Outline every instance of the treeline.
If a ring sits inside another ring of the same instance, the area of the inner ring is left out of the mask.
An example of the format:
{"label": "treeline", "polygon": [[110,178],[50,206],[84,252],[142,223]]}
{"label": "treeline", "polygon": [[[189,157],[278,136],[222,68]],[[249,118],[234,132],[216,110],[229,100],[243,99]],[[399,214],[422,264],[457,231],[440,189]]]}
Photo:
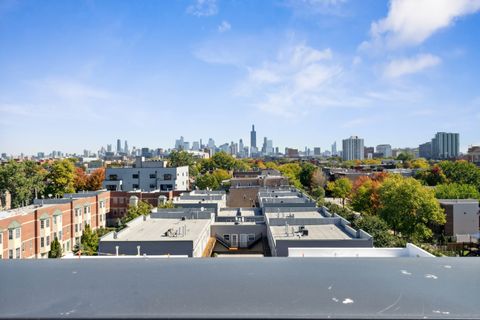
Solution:
{"label": "treeline", "polygon": [[12,207],[15,208],[31,204],[36,197],[39,198],[61,197],[66,193],[72,193],[80,191],[93,191],[101,189],[103,181],[105,177],[105,172],[103,168],[98,169],[89,175],[86,174],[84,169],[79,167],[75,167],[76,159],[64,159],[40,164],[34,161],[27,161],[17,162],[12,160],[0,166],[0,192],[10,192],[12,200]]}

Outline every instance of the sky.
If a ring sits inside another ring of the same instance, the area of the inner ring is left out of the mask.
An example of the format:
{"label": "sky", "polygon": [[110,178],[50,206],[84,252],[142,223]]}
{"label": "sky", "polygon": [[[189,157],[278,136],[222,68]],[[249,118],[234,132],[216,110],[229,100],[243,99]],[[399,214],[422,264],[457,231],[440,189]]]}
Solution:
{"label": "sky", "polygon": [[251,125],[255,124],[259,142],[266,136],[281,150],[285,147],[330,149],[332,143],[354,135],[364,138],[366,147],[390,142],[393,147],[414,147],[429,140],[439,131],[460,133],[461,151],[465,152],[469,145],[480,144],[480,0],[277,0],[273,1],[243,0],[126,1],[122,0],[30,1],[0,0],[0,152],[33,154],[55,150],[66,152],[96,151],[119,138],[128,140],[130,147],[171,148],[180,136],[190,141],[214,139],[217,145],[241,139],[248,144]]}

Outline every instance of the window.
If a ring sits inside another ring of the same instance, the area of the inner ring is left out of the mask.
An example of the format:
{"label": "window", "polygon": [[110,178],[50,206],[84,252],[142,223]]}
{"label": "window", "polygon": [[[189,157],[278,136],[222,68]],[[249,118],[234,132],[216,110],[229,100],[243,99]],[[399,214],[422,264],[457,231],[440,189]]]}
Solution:
{"label": "window", "polygon": [[13,250],[9,250],[9,259],[13,259]]}
{"label": "window", "polygon": [[47,236],[46,239],[46,245],[49,246],[50,244],[50,236]]}
{"label": "window", "polygon": [[105,208],[105,202],[104,201],[100,201],[99,203],[99,207],[101,208]]}
{"label": "window", "polygon": [[156,179],[156,174],[151,174],[148,176],[152,179]]}
{"label": "window", "polygon": [[248,237],[248,241],[254,241],[255,239],[255,235],[253,234],[249,234]]}
{"label": "window", "polygon": [[84,212],[86,215],[89,211],[89,208],[90,207],[86,206],[84,208]]}
{"label": "window", "polygon": [[57,223],[57,216],[53,216],[53,221],[55,226]]}
{"label": "window", "polygon": [[172,180],[172,175],[170,174],[164,174],[164,180]]}
{"label": "window", "polygon": [[78,224],[75,224],[75,232],[78,232]]}
{"label": "window", "polygon": [[99,219],[100,217],[100,221],[102,221],[103,215],[100,214]]}
{"label": "window", "polygon": [[117,175],[109,175],[109,180],[116,181],[117,179]]}
{"label": "window", "polygon": [[15,235],[17,239],[20,238],[20,230],[21,232],[20,228],[16,228],[15,231]]}
{"label": "window", "polygon": [[133,184],[132,187],[134,189],[138,189],[139,187],[139,185],[137,184]]}
{"label": "window", "polygon": [[43,229],[45,228],[45,221],[44,220],[40,220],[40,228]]}
{"label": "window", "polygon": [[61,241],[62,239],[62,231],[59,231],[58,236],[58,240]]}
{"label": "window", "polygon": [[57,238],[57,234],[58,233],[54,232],[54,238],[53,236],[54,239]]}
{"label": "window", "polygon": [[41,237],[41,248],[45,247],[44,246],[44,239],[45,238]]}
{"label": "window", "polygon": [[138,179],[139,177],[139,175],[137,174],[132,174],[132,178],[134,179]]}
{"label": "window", "polygon": [[8,233],[9,235],[9,240],[13,240],[13,229],[9,229]]}
{"label": "window", "polygon": [[20,259],[21,257],[20,248],[16,248],[16,259]]}
{"label": "window", "polygon": [[156,185],[154,184],[150,184],[150,189],[155,189]]}
{"label": "window", "polygon": [[223,236],[224,240],[229,241],[230,239],[230,235],[228,234],[224,234]]}
{"label": "window", "polygon": [[46,222],[46,227],[48,228],[49,227],[49,223],[50,219],[49,218],[45,220]]}
{"label": "window", "polygon": [[0,233],[0,244],[4,243],[3,242],[3,234]]}
{"label": "window", "polygon": [[171,184],[162,184],[160,187],[161,190],[164,191],[169,191],[173,189],[173,185]]}

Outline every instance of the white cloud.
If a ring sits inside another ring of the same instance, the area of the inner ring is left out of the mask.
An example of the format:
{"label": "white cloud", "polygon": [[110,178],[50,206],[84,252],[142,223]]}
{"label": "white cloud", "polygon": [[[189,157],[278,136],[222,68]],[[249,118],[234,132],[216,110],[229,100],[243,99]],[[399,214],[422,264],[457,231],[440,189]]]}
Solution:
{"label": "white cloud", "polygon": [[480,10],[480,0],[391,0],[389,11],[387,17],[372,23],[370,31],[371,35],[371,40],[362,44],[360,47],[365,49],[382,47],[395,48],[403,46],[410,46],[420,44],[439,30],[450,26],[460,17],[465,15],[474,13]]}
{"label": "white cloud", "polygon": [[334,89],[331,84],[342,75],[342,67],[333,61],[333,55],[331,49],[318,50],[303,44],[290,45],[279,51],[276,58],[265,61],[260,65],[248,68],[248,76],[242,83],[238,92],[242,95],[253,98],[253,104],[264,111],[283,116],[288,116],[305,114],[310,107],[322,107],[334,105],[338,102],[338,96],[333,93]]}
{"label": "white cloud", "polygon": [[416,73],[428,68],[438,65],[442,61],[439,57],[429,54],[421,54],[412,58],[408,58],[393,60],[389,62],[385,68],[384,72],[384,76],[391,78],[395,78],[410,74]]}
{"label": "white cloud", "polygon": [[218,12],[218,7],[216,1],[217,0],[195,0],[194,3],[187,7],[186,13],[193,15],[200,17],[205,16],[212,16],[217,14]]}
{"label": "white cloud", "polygon": [[218,27],[218,31],[222,33],[230,30],[231,28],[231,24],[229,22],[224,20]]}

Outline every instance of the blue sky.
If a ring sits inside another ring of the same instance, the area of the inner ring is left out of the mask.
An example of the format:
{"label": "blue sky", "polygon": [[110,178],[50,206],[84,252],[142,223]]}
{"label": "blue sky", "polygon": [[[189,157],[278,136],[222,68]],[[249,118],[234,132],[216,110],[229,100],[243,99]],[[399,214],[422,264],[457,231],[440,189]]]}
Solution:
{"label": "blue sky", "polygon": [[429,140],[438,131],[460,132],[462,152],[471,144],[480,144],[480,0],[380,0],[216,1],[212,0],[158,1],[0,1],[0,151],[12,154],[57,150],[80,153],[84,148],[95,151],[118,138],[128,139],[130,146],[171,147],[181,134],[189,141],[213,137],[217,144],[243,139],[248,142],[251,123],[256,124],[258,140],[267,135],[278,146],[330,148],[330,144],[352,135],[362,136],[369,147],[388,142],[395,147],[412,147]]}

